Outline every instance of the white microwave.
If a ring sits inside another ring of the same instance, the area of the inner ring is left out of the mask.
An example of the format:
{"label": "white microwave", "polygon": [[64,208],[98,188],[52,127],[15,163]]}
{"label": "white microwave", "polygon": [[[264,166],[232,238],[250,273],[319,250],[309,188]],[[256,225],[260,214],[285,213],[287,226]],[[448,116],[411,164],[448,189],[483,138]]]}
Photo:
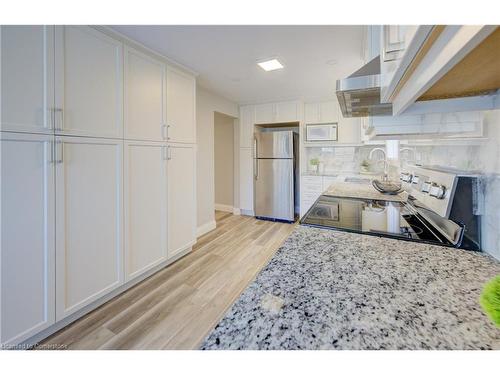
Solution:
{"label": "white microwave", "polygon": [[338,127],[337,123],[327,123],[323,124],[306,124],[306,142],[313,142],[320,141],[318,142],[337,141],[338,139]]}

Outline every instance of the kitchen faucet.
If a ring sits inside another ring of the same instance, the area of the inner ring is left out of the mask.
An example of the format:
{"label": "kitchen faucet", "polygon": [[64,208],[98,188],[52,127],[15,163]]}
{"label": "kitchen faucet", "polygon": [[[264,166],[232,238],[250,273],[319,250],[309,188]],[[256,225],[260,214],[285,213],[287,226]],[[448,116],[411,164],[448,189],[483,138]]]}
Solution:
{"label": "kitchen faucet", "polygon": [[382,152],[383,156],[383,158],[382,160],[378,160],[377,163],[383,162],[384,164],[384,176],[383,180],[386,181],[388,180],[388,164],[385,150],[382,148],[376,147],[371,150],[368,157],[371,160],[373,160],[373,154],[377,151],[378,151]]}

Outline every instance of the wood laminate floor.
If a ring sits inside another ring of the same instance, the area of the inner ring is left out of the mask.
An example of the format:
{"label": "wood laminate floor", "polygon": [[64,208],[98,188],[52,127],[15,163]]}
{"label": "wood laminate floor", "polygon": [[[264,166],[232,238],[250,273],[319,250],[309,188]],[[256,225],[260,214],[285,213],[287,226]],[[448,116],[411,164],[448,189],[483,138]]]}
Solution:
{"label": "wood laminate floor", "polygon": [[196,349],[207,334],[218,322],[227,310],[274,254],[284,240],[294,229],[294,225],[257,220],[253,217],[239,216],[216,211],[217,228],[199,238],[191,253],[172,264],[46,339],[40,344],[53,344],[71,349]]}

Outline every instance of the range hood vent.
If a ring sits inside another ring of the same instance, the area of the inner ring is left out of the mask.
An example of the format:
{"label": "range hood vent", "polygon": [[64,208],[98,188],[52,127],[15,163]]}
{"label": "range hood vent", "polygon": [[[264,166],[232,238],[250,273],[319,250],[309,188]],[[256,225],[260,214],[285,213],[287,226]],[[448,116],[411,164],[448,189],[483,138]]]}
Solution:
{"label": "range hood vent", "polygon": [[390,116],[392,116],[392,103],[381,103],[380,86],[380,59],[378,55],[368,63],[345,79],[337,80],[336,87],[336,93],[342,113],[344,117]]}

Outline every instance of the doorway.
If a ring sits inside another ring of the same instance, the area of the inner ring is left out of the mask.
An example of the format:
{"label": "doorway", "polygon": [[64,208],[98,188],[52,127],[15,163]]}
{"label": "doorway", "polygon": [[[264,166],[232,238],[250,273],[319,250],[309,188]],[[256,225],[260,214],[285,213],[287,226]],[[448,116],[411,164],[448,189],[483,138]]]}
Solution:
{"label": "doorway", "polygon": [[215,208],[217,211],[234,212],[235,193],[234,184],[235,178],[234,173],[235,167],[234,163],[235,139],[234,118],[215,111],[214,118],[214,168],[215,190]]}

